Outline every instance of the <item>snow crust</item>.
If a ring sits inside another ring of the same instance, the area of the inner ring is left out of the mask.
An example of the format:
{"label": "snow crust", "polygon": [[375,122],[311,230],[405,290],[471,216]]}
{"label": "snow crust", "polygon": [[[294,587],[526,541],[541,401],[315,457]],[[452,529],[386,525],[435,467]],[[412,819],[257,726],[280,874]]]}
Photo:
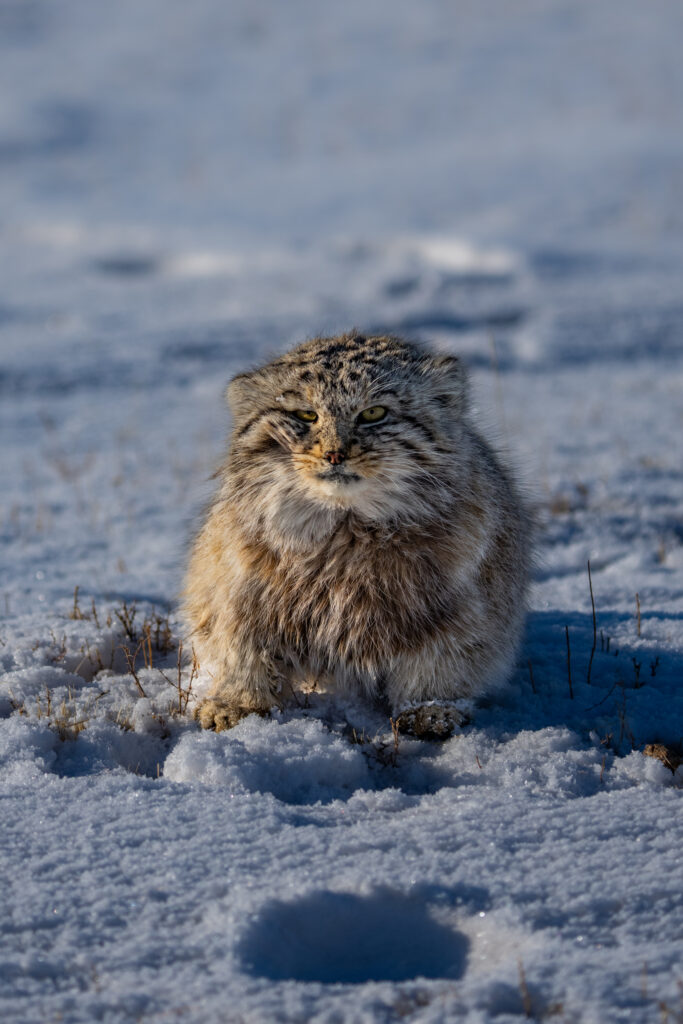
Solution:
{"label": "snow crust", "polygon": [[[683,419],[681,129],[683,12],[672,0],[651,9],[632,0],[466,5],[350,0],[342,5],[118,0],[116,5],[10,0],[0,6],[0,830],[0,1019],[10,1022],[414,1022],[552,1020],[589,1024],[676,1021],[682,1014],[683,819],[681,813],[683,718]],[[355,326],[422,337],[465,358],[472,372],[474,418],[518,467],[539,522],[538,554],[526,640],[510,685],[443,744],[394,739],[388,719],[362,702],[313,692],[267,719],[250,717],[226,734],[201,733],[191,716],[201,688],[177,611],[187,541],[208,494],[228,423],[221,393],[231,374],[307,336]]]}

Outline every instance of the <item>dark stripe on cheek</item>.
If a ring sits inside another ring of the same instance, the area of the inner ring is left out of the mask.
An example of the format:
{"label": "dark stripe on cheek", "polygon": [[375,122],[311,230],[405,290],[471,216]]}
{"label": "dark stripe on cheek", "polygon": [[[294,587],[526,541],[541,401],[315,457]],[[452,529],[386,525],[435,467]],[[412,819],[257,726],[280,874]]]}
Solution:
{"label": "dark stripe on cheek", "polygon": [[415,443],[403,437],[397,435],[393,437],[393,441],[411,453],[423,457],[429,454],[427,449],[421,447]]}
{"label": "dark stripe on cheek", "polygon": [[264,454],[271,456],[275,452],[282,452],[288,450],[283,448],[282,443],[269,434],[261,436],[252,446],[247,449],[248,458],[253,459]]}
{"label": "dark stripe on cheek", "polygon": [[377,385],[370,381],[370,391],[374,396],[376,402],[380,399],[386,396],[398,397],[398,393],[394,389],[382,387],[381,384]]}
{"label": "dark stripe on cheek", "polygon": [[280,408],[268,408],[260,411],[252,417],[241,427],[233,434],[233,439],[236,440],[242,437],[255,425],[264,417],[272,414],[276,414],[281,417],[284,415],[284,410]]}
{"label": "dark stripe on cheek", "polygon": [[401,418],[412,426],[419,430],[432,444],[436,444],[437,440],[437,435],[422,421],[403,412]]}

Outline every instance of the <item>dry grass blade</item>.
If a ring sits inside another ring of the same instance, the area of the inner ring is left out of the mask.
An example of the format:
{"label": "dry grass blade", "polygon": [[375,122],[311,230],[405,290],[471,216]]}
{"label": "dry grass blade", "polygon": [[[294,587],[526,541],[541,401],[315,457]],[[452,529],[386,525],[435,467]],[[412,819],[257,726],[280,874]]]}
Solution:
{"label": "dry grass blade", "polygon": [[635,595],[636,605],[636,614],[637,636],[640,637],[641,635],[641,608],[639,594],[637,591]]}
{"label": "dry grass blade", "polygon": [[86,618],[79,605],[79,601],[78,597],[79,593],[79,586],[75,586],[74,593],[73,606],[68,618],[75,620],[81,620]]}
{"label": "dry grass blade", "polygon": [[393,740],[393,748],[391,758],[391,765],[395,768],[398,758],[400,734],[398,721],[391,717],[390,718]]}
{"label": "dry grass blade", "polygon": [[568,683],[570,699],[574,699],[571,670],[571,652],[568,626],[565,627],[567,654],[567,663]]}
{"label": "dry grass blade", "polygon": [[128,638],[132,641],[137,641],[137,635],[134,626],[134,622],[137,612],[134,601],[130,606],[123,599],[121,609],[115,609],[115,614],[123,627]]}
{"label": "dry grass blade", "polygon": [[182,667],[183,645],[182,640],[178,643],[177,666],[177,677],[175,681],[169,678],[167,674],[160,669],[158,671],[168,684],[176,690],[177,694],[177,706],[171,711],[181,715],[186,712],[192,695],[193,684],[199,673],[200,668],[197,656],[193,646],[192,651],[192,660],[190,668],[190,674],[187,687],[183,687],[182,682]]}
{"label": "dry grass blade", "polygon": [[136,660],[142,646],[142,640],[138,645],[134,653],[131,653],[130,649],[124,644],[120,648],[123,652],[127,662],[129,671],[133,678],[140,694],[144,698],[146,698],[146,694],[138,676],[136,668]]}
{"label": "dry grass blade", "polygon": [[597,642],[597,627],[596,614],[591,572],[590,559],[587,563],[589,585],[592,611],[593,639],[587,672],[587,685],[591,684],[591,673]]}
{"label": "dry grass blade", "polygon": [[530,1019],[533,1015],[531,998],[522,961],[518,960],[519,983],[519,987],[524,1014],[527,1019]]}

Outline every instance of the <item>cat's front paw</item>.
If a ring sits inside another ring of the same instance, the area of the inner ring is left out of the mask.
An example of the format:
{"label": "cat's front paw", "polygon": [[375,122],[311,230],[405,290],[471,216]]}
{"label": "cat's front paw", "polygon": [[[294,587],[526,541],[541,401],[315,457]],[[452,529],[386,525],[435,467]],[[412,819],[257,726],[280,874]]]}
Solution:
{"label": "cat's front paw", "polygon": [[263,717],[269,716],[269,709],[256,706],[247,706],[236,701],[232,701],[221,698],[207,698],[195,710],[194,717],[204,729],[211,729],[218,732],[232,728],[237,722],[251,714],[256,713]]}
{"label": "cat's front paw", "polygon": [[412,705],[401,710],[392,721],[399,732],[413,735],[419,739],[432,740],[443,740],[448,738],[458,729],[469,722],[469,716],[459,709],[454,702],[442,701],[431,701],[416,705]]}

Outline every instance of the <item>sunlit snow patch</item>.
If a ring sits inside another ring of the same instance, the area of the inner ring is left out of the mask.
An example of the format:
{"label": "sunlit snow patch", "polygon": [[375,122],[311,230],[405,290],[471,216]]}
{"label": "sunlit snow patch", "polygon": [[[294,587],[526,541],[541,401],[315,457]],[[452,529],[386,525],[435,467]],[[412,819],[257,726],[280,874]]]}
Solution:
{"label": "sunlit snow patch", "polygon": [[404,251],[418,255],[427,263],[438,268],[460,274],[480,273],[492,276],[505,276],[515,272],[518,261],[511,251],[501,248],[484,248],[458,237],[438,235],[424,235],[404,240],[399,245]]}

